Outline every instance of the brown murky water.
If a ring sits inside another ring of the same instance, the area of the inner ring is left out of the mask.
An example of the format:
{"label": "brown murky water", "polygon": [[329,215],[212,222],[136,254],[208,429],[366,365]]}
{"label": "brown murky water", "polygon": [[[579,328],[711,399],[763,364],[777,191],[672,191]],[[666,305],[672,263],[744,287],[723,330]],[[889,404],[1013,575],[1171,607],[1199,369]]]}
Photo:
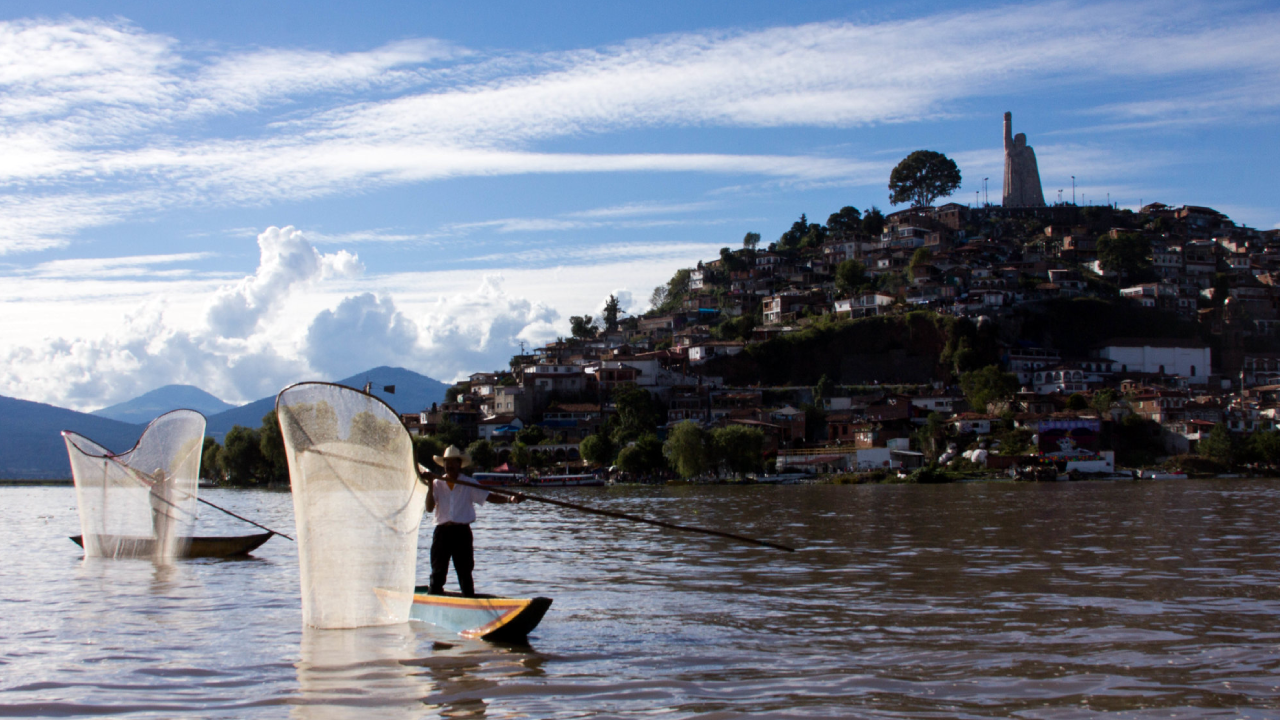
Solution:
{"label": "brown murky water", "polygon": [[[140,561],[86,561],[65,536],[79,532],[71,488],[0,488],[0,716],[273,717],[321,718],[693,716],[1087,718],[1280,717],[1280,480],[1021,485],[614,488],[563,490],[566,499],[793,543],[803,551],[791,554],[580,515],[536,503],[484,508],[476,530],[480,589],[507,594],[552,596],[556,603],[525,649],[458,640],[418,624],[358,631],[305,631],[300,627],[294,547],[277,537],[246,561],[185,561],[167,568]],[[288,494],[212,491],[206,498],[288,532],[293,526]],[[201,529],[208,534],[250,531],[206,507]]]}

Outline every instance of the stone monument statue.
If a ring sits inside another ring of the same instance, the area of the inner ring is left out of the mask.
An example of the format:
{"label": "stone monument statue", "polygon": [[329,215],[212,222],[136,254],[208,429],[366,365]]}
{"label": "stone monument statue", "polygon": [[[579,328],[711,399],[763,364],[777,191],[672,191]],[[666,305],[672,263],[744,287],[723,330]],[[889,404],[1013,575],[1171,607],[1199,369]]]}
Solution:
{"label": "stone monument statue", "polygon": [[1040,207],[1045,205],[1034,149],[1027,145],[1025,133],[1018,133],[1015,137],[1011,132],[1011,112],[1005,112],[1004,117],[1004,146],[1005,158],[1003,196],[1002,203],[1003,207]]}

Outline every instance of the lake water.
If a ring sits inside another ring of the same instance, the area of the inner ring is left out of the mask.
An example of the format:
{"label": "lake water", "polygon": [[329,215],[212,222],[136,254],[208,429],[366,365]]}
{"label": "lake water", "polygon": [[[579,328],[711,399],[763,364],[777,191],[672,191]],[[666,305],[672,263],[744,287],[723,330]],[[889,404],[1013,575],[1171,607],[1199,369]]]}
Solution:
{"label": "lake water", "polygon": [[[563,499],[772,539],[802,548],[793,554],[584,515],[536,503],[483,507],[476,529],[479,590],[504,594],[553,596],[555,603],[525,649],[459,640],[419,624],[355,631],[314,631],[300,627],[295,546],[275,537],[246,561],[183,561],[166,568],[135,560],[87,560],[66,537],[79,532],[73,490],[68,487],[0,488],[0,716],[281,718],[552,717],[784,717],[1269,718],[1280,716],[1280,480],[1045,484],[987,483],[943,486],[627,487],[559,491]],[[285,493],[206,491],[203,497],[292,535],[291,498]],[[201,534],[242,534],[254,530],[205,506]],[[418,564],[425,579],[428,532],[424,527]]]}

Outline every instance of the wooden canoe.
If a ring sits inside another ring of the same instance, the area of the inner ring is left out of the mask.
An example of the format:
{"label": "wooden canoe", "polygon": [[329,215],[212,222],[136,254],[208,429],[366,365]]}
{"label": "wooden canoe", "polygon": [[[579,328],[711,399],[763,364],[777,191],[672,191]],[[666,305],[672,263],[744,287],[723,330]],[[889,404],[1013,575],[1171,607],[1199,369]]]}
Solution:
{"label": "wooden canoe", "polygon": [[[469,598],[454,593],[428,594],[426,585],[415,588],[410,613],[410,620],[424,622],[457,634],[468,639],[481,639],[485,641],[519,644],[527,643],[527,636],[538,625],[552,603],[551,599],[543,597],[528,599],[507,598],[485,595]],[[376,591],[383,596],[393,595],[391,591],[381,589]]]}
{"label": "wooden canoe", "polygon": [[[185,548],[182,558],[209,558],[242,556],[248,554],[266,542],[275,532],[257,534],[242,536],[219,536],[191,537],[183,544]],[[122,545],[129,547],[129,557],[145,557],[151,554],[151,546],[154,541],[150,538],[127,538]],[[83,548],[82,536],[78,535],[69,538]]]}

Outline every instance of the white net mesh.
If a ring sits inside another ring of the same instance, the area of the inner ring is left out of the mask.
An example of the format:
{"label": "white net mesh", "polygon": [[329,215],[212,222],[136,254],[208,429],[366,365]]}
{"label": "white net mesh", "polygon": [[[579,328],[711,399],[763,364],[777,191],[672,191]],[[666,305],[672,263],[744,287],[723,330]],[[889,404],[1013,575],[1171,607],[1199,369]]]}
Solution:
{"label": "white net mesh", "polygon": [[[283,390],[277,398],[277,413],[284,438],[293,494],[299,558],[303,622],[317,628],[349,628],[407,622],[417,558],[418,532],[425,505],[426,489],[418,480],[410,437],[394,411],[378,399],[346,387],[321,383],[303,383]],[[381,600],[374,588],[397,591],[395,599]]]}
{"label": "white net mesh", "polygon": [[150,423],[133,449],[117,455],[91,440],[73,432],[63,431],[69,455],[76,492],[86,557],[150,557],[162,560],[181,556],[185,550],[196,520],[196,497],[206,419],[200,413],[189,410],[177,410],[161,416]]}

